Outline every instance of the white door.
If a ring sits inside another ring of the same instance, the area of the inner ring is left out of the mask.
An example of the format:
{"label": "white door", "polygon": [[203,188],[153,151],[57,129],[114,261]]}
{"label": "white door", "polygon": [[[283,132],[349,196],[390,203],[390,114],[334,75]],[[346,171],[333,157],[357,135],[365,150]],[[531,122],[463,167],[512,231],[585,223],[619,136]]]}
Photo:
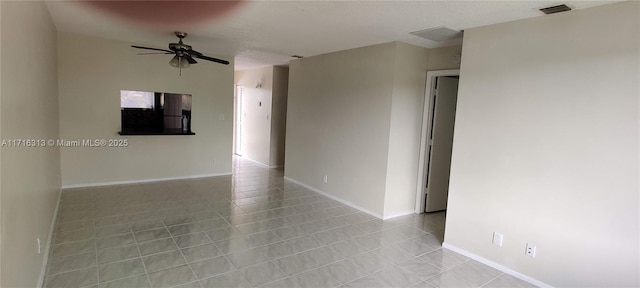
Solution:
{"label": "white door", "polygon": [[426,173],[426,203],[425,212],[431,212],[445,210],[447,207],[447,203],[453,136],[455,117],[458,83],[458,77],[442,76],[436,78],[436,92],[434,95],[433,116],[431,133],[428,137],[427,155],[429,160]]}

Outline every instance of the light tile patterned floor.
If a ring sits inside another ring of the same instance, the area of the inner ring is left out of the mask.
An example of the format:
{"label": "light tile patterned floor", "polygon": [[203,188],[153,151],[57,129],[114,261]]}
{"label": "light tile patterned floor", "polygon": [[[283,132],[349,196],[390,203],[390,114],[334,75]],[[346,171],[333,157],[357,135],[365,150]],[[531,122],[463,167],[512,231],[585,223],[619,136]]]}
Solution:
{"label": "light tile patterned floor", "polygon": [[281,171],[263,168],[241,158],[234,158],[233,176],[66,190],[62,195],[45,282],[47,287],[348,287],[534,287],[528,284],[468,258],[441,248],[444,225],[444,213],[413,215],[383,221],[299,186],[283,180]]}

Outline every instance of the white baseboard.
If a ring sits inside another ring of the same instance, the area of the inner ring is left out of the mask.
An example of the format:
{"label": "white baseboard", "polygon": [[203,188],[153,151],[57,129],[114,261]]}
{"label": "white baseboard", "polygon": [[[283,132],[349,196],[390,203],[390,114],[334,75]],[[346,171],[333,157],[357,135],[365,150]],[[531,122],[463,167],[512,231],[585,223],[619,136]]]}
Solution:
{"label": "white baseboard", "polygon": [[282,168],[285,166],[283,165],[279,165],[271,166],[254,159],[250,158],[246,156],[235,154],[239,157],[245,160],[247,160],[265,168],[273,169]]}
{"label": "white baseboard", "polygon": [[284,179],[304,187],[322,195],[334,200],[351,207],[365,213],[380,219],[383,219],[383,216],[377,213],[375,213],[359,206],[348,201],[342,199],[336,196],[323,191],[316,188],[303,183],[285,176]]}
{"label": "white baseboard", "polygon": [[270,166],[267,164],[261,162],[257,160],[250,158],[246,156],[240,156],[242,159],[247,160],[262,167],[267,168],[276,168],[271,166]]}
{"label": "white baseboard", "polygon": [[45,278],[48,261],[49,254],[51,245],[53,238],[55,222],[57,218],[58,213],[62,194],[62,189],[60,189],[59,192],[57,201],[50,227],[49,235],[48,235],[46,244],[44,248],[44,254],[42,266],[38,281],[38,288],[43,287]]}
{"label": "white baseboard", "polygon": [[501,271],[505,273],[539,287],[549,288],[553,288],[553,286],[516,271],[492,261],[460,248],[449,244],[445,242],[441,245],[444,248],[465,256],[474,260]]}
{"label": "white baseboard", "polygon": [[121,185],[132,184],[153,182],[157,182],[177,180],[204,178],[220,176],[227,176],[232,174],[230,171],[229,173],[209,174],[191,175],[187,176],[173,177],[161,178],[147,179],[137,180],[115,181],[106,182],[88,183],[81,184],[63,185],[61,189],[83,188],[104,186]]}
{"label": "white baseboard", "polygon": [[394,214],[387,216],[384,217],[383,220],[386,220],[394,218],[408,215],[413,214],[419,214],[414,212],[416,211],[412,210],[409,210],[411,211],[406,211]]}

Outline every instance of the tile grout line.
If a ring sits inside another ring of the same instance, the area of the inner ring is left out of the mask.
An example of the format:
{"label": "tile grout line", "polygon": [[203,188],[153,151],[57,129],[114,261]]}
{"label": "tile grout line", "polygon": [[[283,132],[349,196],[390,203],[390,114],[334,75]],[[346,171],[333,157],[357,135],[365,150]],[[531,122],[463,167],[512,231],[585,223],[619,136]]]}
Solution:
{"label": "tile grout line", "polygon": [[[242,278],[247,284],[251,285],[242,272],[239,271],[242,269],[237,269],[227,256],[206,232],[204,233],[206,236],[213,244],[222,254],[222,255],[229,264],[232,265],[235,270],[230,271],[225,273],[216,275],[211,277],[201,279],[196,275],[201,286],[204,287],[204,286],[201,281],[207,279],[211,278],[228,273],[230,273],[234,271],[238,271],[238,272]],[[233,227],[220,213],[216,212],[217,216],[221,216],[224,221],[231,227]],[[201,261],[197,261],[193,263],[200,262]],[[191,267],[191,263],[187,263],[190,265]],[[209,258],[212,259],[214,258]],[[205,261],[207,260],[202,260]]]}
{"label": "tile grout line", "polygon": [[[415,259],[422,262],[422,263],[436,268],[436,269],[440,272],[436,274],[428,277],[424,280],[423,280],[417,275],[399,266],[398,263],[394,263],[393,265],[399,269],[419,279],[421,283],[422,282],[428,282],[426,281],[444,272],[443,270],[429,263],[427,263],[417,258],[420,256],[415,256],[414,259]],[[430,253],[432,252],[430,252],[423,254],[420,255],[424,255]]]}
{"label": "tile grout line", "polygon": [[[183,223],[170,226],[165,226],[163,223],[163,227],[159,227],[133,232],[131,226],[129,232],[117,234],[109,235],[100,238],[103,238],[113,236],[123,235],[131,233],[134,238],[135,243],[129,243],[111,247],[106,248],[102,250],[112,249],[122,247],[129,245],[136,245],[141,243],[160,240],[172,238],[172,237],[155,238],[140,242],[135,235],[135,233],[159,229],[162,228],[168,231],[168,227],[171,227],[190,223]],[[336,241],[328,244],[323,244],[319,246],[309,249],[304,250],[288,255],[272,259],[264,260],[266,261],[255,264],[259,264],[297,255],[314,250],[325,247],[330,247],[334,245],[339,243],[348,241],[352,239],[373,234],[378,233],[385,230],[381,230],[365,234],[353,237],[349,237],[349,239]],[[286,243],[288,241],[297,239],[305,237],[311,237],[317,241],[319,241],[313,235],[323,232],[319,232],[312,234],[307,234],[300,236],[284,240],[277,235],[280,240],[275,242],[264,244],[265,245],[256,246],[246,249],[237,251],[230,253],[222,253],[223,256],[236,253],[241,253],[250,250],[264,247],[275,244],[282,243],[291,247],[293,247]],[[292,275],[293,276],[335,263],[349,258],[354,256],[359,255],[381,249],[385,245],[370,249],[369,249],[357,254],[352,255],[348,257],[342,255],[343,259],[330,263]],[[140,253],[138,257],[123,259],[106,263],[105,264],[119,263],[120,262],[129,261],[136,258],[141,258],[160,254],[169,252],[171,251],[162,251],[155,253],[148,254],[143,256],[142,255],[139,249],[138,250]],[[180,235],[176,235],[176,237],[196,234],[199,233],[204,233],[212,243],[218,248],[219,248],[206,232],[202,231],[197,231],[197,232]],[[421,236],[415,236],[417,237],[400,240],[389,243],[389,245],[399,242],[409,240],[416,238]],[[441,248],[437,248],[433,250],[413,257],[416,258],[423,255],[439,250]],[[51,275],[54,275],[81,270],[84,269],[75,269],[57,273]],[[90,252],[83,252],[62,257],[60,258],[75,256],[86,253],[92,253]],[[265,231],[249,234],[245,236],[268,232],[273,232],[273,229]],[[183,248],[189,248],[207,245],[210,243],[205,243],[206,244],[195,245]],[[192,262],[194,263],[208,260],[207,258],[202,260]],[[240,270],[254,265],[250,265],[236,270]],[[231,238],[227,239],[219,240],[222,241],[232,239],[238,239],[236,238]],[[346,227],[354,224],[350,224],[337,228]],[[115,280],[111,280],[104,283],[114,281]],[[197,222],[189,222],[192,223],[197,224]],[[176,244],[175,239],[172,239]],[[96,242],[93,244],[97,246]],[[215,217],[210,219],[216,219]],[[96,251],[99,251],[96,247]],[[179,248],[175,250],[183,249]],[[403,251],[409,252],[403,249]],[[166,269],[174,268],[170,267]],[[169,236],[171,234],[168,232]],[[129,277],[124,277],[123,279]],[[466,261],[462,263],[466,263]],[[398,248],[402,249],[401,247]],[[232,263],[231,261],[228,262]]]}
{"label": "tile grout line", "polygon": [[132,225],[129,223],[128,223],[130,231],[135,242],[136,248],[144,269],[147,281],[149,282],[149,286],[153,287],[152,286],[152,283],[150,279],[150,276],[146,267],[143,256],[140,249],[139,243],[136,236],[135,235]]}
{"label": "tile grout line", "polygon": [[[234,271],[238,271],[238,272],[246,284],[250,285],[252,288],[253,286],[248,280],[245,275],[241,271],[251,266],[249,266],[239,269],[230,261],[228,257],[227,258],[227,253],[224,253],[207,233],[204,234],[213,242],[213,243],[219,250],[225,258],[225,260],[233,266],[235,270]],[[231,227],[242,234],[239,230],[224,217],[219,212],[215,212],[220,216],[221,216],[224,221]],[[250,249],[244,249],[246,250],[236,251],[236,253],[239,252],[248,250]],[[269,260],[264,262],[258,263],[261,264],[267,262],[272,262]],[[277,234],[276,233],[276,237],[280,238],[282,240]],[[215,277],[220,275],[218,275],[210,277],[211,278]],[[237,206],[234,202],[233,205],[237,207]],[[246,235],[242,235],[243,239]],[[276,268],[280,269],[276,264]],[[203,280],[208,279],[210,278],[204,278],[206,279],[201,279]],[[267,244],[263,246],[270,245],[271,244]],[[233,271],[229,271],[231,272],[226,272],[228,273],[233,272]],[[284,271],[280,271],[285,274]],[[200,284],[204,287],[201,282]],[[233,253],[228,253],[228,254],[232,254]],[[233,202],[235,201],[230,201]]]}
{"label": "tile grout line", "polygon": [[504,272],[500,271],[501,273],[499,274],[495,277],[491,279],[479,286],[481,288],[485,286],[495,280],[499,278],[504,274],[505,274]]}
{"label": "tile grout line", "polygon": [[[197,280],[191,282],[199,282],[197,283],[202,287],[203,287],[202,283],[201,283],[199,278],[184,255],[181,248],[180,247],[163,219],[163,226],[169,233],[170,237],[173,241],[177,248],[177,249],[185,262],[187,267],[188,267],[192,274],[196,279]],[[187,283],[181,283],[173,287],[178,286]],[[190,216],[189,214],[189,218],[192,220],[195,220]],[[178,224],[176,225],[180,225],[182,224]],[[185,234],[183,235],[187,235],[189,234]],[[179,266],[175,266],[177,267],[181,267]],[[173,267],[170,268],[176,268],[174,267]]]}
{"label": "tile grout line", "polygon": [[[467,260],[463,261],[463,262],[452,266],[446,269],[441,269],[441,272],[428,278],[422,282],[426,282],[431,279],[432,279],[437,276],[454,269],[455,268],[459,266],[469,262],[471,259],[468,258]],[[440,248],[435,250],[435,251],[444,249],[441,246]],[[434,266],[434,265],[430,263],[426,263]],[[440,268],[438,267],[436,265],[436,269],[437,268]],[[432,252],[428,252],[430,253],[434,252],[433,250]]]}
{"label": "tile grout line", "polygon": [[[347,260],[355,256],[360,255],[381,249],[383,246],[367,250],[361,253],[356,254],[321,266],[300,272],[286,277],[286,278],[290,278],[308,272],[315,270],[324,268],[328,266],[342,261]],[[420,280],[421,283],[427,281],[421,279],[415,275],[403,269],[396,264],[398,263],[393,263],[390,265],[366,274],[350,281],[342,284],[343,285],[371,276],[379,272],[394,266],[414,276]],[[327,247],[330,245],[325,245],[316,248],[300,252],[287,256],[279,258],[280,259],[287,257],[296,255],[323,247]],[[416,259],[420,256],[436,251],[442,248],[438,248],[433,250],[416,256],[412,256],[410,259]],[[423,261],[417,260],[421,262],[428,265],[435,266]],[[353,264],[363,269],[365,268],[356,263]],[[267,283],[267,284],[279,281],[277,280]],[[364,235],[369,235],[378,232],[374,232]],[[467,261],[464,262],[453,267],[466,263]],[[438,275],[435,275],[427,279],[429,279]],[[405,240],[395,241],[396,242],[404,241]],[[392,242],[386,246],[393,244]],[[332,279],[337,280],[333,276]],[[442,269],[441,273],[445,271]],[[347,241],[345,240],[341,241],[338,242]]]}
{"label": "tile grout line", "polygon": [[[263,245],[255,247],[237,251],[232,253],[227,253],[229,254],[238,253],[249,250],[266,246],[277,243],[284,242],[295,239],[306,237],[311,237],[317,241],[318,241],[317,238],[313,237],[313,235],[318,234],[316,233],[312,234],[307,234],[297,237],[291,238],[283,241],[281,237],[281,241]],[[317,249],[325,247],[329,247],[331,245],[336,243],[332,243],[330,244],[324,244],[314,248],[301,251],[285,256],[274,259],[270,259],[266,261],[257,264],[261,264],[266,262],[270,262],[284,258],[297,255]],[[348,257],[345,257],[345,258],[320,266],[307,270],[294,274],[293,274],[281,279],[290,278],[291,277],[317,269],[319,269],[332,264],[339,262],[343,260],[348,259]],[[362,254],[376,250],[377,250],[383,247],[382,246],[371,249],[369,249],[358,254],[356,255]],[[359,223],[365,222],[367,221],[363,221],[359,222],[342,226],[341,227],[345,227]],[[380,232],[385,230],[378,230],[380,231],[365,234],[360,236],[370,235],[371,234]],[[274,229],[270,229],[270,230],[259,232],[258,233],[261,233],[271,231]],[[247,268],[255,265],[249,265],[251,266],[243,267],[244,268],[242,269]],[[318,233],[320,233],[324,231],[328,231],[333,229],[328,229],[330,230],[324,230]],[[340,242],[344,242],[342,241],[337,241]],[[280,279],[276,280],[276,281],[280,280]],[[252,234],[258,234],[256,233],[255,233]],[[278,236],[277,233],[276,236]],[[280,268],[279,265],[278,268]],[[391,229],[393,228],[388,228]],[[402,241],[404,240],[399,240]],[[400,241],[395,241],[398,242]],[[280,271],[283,272],[285,271]],[[283,273],[286,274],[288,273]]]}
{"label": "tile grout line", "polygon": [[[96,267],[96,280],[97,284],[95,285],[99,285],[100,283],[100,268],[99,264],[98,253],[97,240],[96,233],[95,228],[96,230],[95,222],[95,218],[92,218],[91,221],[93,223],[92,227],[94,231],[94,237],[93,239],[95,251]],[[92,207],[92,211],[94,211],[95,206],[94,208],[93,202],[91,205]]]}
{"label": "tile grout line", "polygon": [[[148,254],[143,256],[139,256],[113,261],[103,263],[102,265],[117,263],[128,261],[138,258],[147,257],[178,250],[179,249],[164,251]],[[111,247],[102,249],[96,251],[102,251],[110,249],[120,248],[126,246],[137,245],[137,243],[142,243],[159,240],[169,239],[171,237],[166,237],[162,238],[152,239],[146,241],[130,243]],[[79,268],[53,274],[50,274],[51,276],[71,272],[83,270],[88,268]],[[89,252],[84,252],[70,255],[61,257],[58,258],[63,258],[77,256],[83,254],[87,254],[95,251],[87,251]],[[209,245],[207,244],[197,245],[188,247],[184,247],[186,248],[199,247],[197,246]],[[105,282],[110,282],[115,280],[110,280]],[[119,235],[123,235],[128,233],[118,234]],[[189,233],[184,235],[190,235]],[[97,264],[98,267],[101,264]],[[137,274],[140,275],[142,274]]]}
{"label": "tile grout line", "polygon": [[[297,276],[304,273],[320,269],[325,267],[348,259],[348,257],[343,258],[323,265],[306,270],[296,273],[289,275],[276,264],[276,267],[287,276],[261,285],[259,287],[273,283],[283,279],[288,279],[292,277]],[[253,265],[248,266],[243,268],[248,268],[254,266],[267,262],[273,262],[274,260],[278,260],[289,257],[294,256],[314,250],[319,249],[325,247],[329,247],[329,245],[324,245],[323,245],[310,249],[298,252],[285,256],[274,259],[270,259],[266,261]],[[355,255],[364,254],[379,248],[375,248]],[[303,238],[302,237],[312,236],[307,234],[307,235],[291,239]],[[331,276],[332,279],[337,280]],[[280,241],[285,242],[286,240]],[[275,243],[280,243],[279,241]],[[264,247],[263,245],[259,247]],[[271,244],[267,244],[266,246]],[[343,255],[340,256],[344,257]]]}

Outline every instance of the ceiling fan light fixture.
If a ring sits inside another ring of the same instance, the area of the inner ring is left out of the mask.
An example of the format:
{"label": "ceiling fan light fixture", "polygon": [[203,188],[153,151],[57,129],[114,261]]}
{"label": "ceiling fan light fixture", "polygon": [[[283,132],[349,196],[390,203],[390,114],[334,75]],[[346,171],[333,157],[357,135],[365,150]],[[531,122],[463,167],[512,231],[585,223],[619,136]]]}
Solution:
{"label": "ceiling fan light fixture", "polygon": [[190,66],[189,62],[183,57],[177,55],[173,57],[169,62],[170,65],[177,68],[189,68]]}

